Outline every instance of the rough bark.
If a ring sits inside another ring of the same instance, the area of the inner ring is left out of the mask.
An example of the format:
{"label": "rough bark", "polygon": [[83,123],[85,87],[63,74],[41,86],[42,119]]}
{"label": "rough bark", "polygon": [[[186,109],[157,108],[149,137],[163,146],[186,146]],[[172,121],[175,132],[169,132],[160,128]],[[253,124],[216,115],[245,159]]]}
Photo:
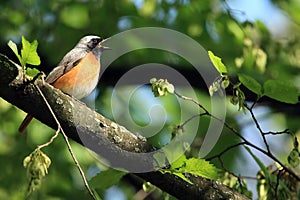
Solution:
{"label": "rough bark", "polygon": [[[124,127],[106,118],[100,114],[92,110],[80,101],[74,99],[49,85],[38,80],[34,83],[40,88],[53,110],[67,136],[72,139],[99,154],[110,163],[111,166],[124,168],[134,172],[139,172],[140,169],[155,168],[153,154],[148,152],[154,152],[155,149],[146,142],[144,137],[133,134]],[[41,96],[33,84],[25,81],[24,76],[19,66],[11,61],[5,56],[0,54],[0,97],[23,110],[50,127],[57,130],[57,125],[54,120]],[[150,171],[152,172],[134,173],[138,176],[145,180],[150,182],[163,190],[180,199],[247,199],[246,197],[236,192],[230,188],[215,181],[186,174],[194,184],[190,184],[176,176],[171,174],[163,174],[158,171]]]}

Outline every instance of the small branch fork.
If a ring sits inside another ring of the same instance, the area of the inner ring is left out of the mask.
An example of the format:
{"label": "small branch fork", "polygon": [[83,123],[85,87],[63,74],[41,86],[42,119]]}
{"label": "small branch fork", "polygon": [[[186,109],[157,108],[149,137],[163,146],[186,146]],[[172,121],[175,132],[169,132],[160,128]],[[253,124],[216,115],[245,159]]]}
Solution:
{"label": "small branch fork", "polygon": [[[34,84],[35,88],[36,88],[43,99],[49,110],[51,114],[56,122],[58,127],[56,132],[54,136],[52,136],[50,140],[46,143],[42,145],[40,145],[36,148],[40,149],[47,146],[51,144],[56,137],[58,136],[59,132],[61,132],[66,143],[69,151],[74,162],[78,169],[83,180],[85,186],[89,193],[91,197],[95,200],[97,199],[96,197],[89,186],[84,173],[74,153],[70,144],[67,136],[61,126],[60,123],[57,118],[50,105],[40,89],[36,84]],[[44,79],[42,75],[43,84],[44,83]]]}
{"label": "small branch fork", "polygon": [[[250,107],[246,105],[245,104],[246,109],[250,112],[252,120],[253,120],[263,139],[264,143],[266,147],[266,150],[260,147],[259,147],[252,143],[240,134],[235,128],[228,124],[225,120],[221,119],[216,116],[212,115],[206,108],[194,99],[189,97],[184,96],[174,91],[174,94],[180,98],[184,100],[190,101],[192,102],[201,108],[204,112],[204,113],[193,116],[187,120],[182,124],[177,127],[183,129],[183,126],[193,119],[197,116],[200,117],[206,115],[217,120],[218,121],[224,124],[224,126],[240,138],[241,138],[242,142],[233,145],[229,147],[228,147],[218,154],[212,157],[208,158],[208,160],[211,160],[216,158],[221,159],[221,156],[226,153],[230,150],[239,146],[246,145],[253,148],[272,159],[274,161],[278,163],[281,167],[298,181],[300,181],[300,177],[296,175],[293,171],[284,165],[271,151],[266,138],[266,135],[273,135],[282,134],[284,133],[289,134],[290,133],[288,129],[282,131],[276,132],[268,131],[270,132],[263,132],[263,131],[254,114],[253,109],[255,106],[257,102],[254,102]],[[240,176],[235,176],[238,177]]]}
{"label": "small branch fork", "polygon": [[245,104],[246,109],[249,111],[254,122],[261,135],[263,139],[263,141],[266,147],[268,153],[271,154],[270,148],[266,138],[265,135],[265,134],[262,130],[262,129],[259,124],[258,121],[255,116],[252,107],[253,109],[256,103],[252,103],[254,104],[250,107],[247,106],[247,104]]}

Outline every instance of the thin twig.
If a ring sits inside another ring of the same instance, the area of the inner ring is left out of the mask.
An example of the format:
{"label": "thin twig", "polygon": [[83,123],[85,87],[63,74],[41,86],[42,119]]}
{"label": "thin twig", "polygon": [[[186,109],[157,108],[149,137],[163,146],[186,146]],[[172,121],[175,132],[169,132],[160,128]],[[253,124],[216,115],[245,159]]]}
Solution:
{"label": "thin twig", "polygon": [[180,98],[184,99],[185,100],[190,101],[194,103],[204,110],[204,114],[205,114],[215,119],[221,123],[225,125],[224,126],[230,130],[244,141],[247,142],[246,138],[243,137],[236,129],[231,126],[224,120],[217,117],[213,115],[202,105],[198,102],[192,98],[184,96],[180,94],[175,91],[174,90],[174,94]]}
{"label": "thin twig", "polygon": [[68,140],[68,138],[61,126],[60,123],[57,118],[50,105],[40,89],[35,83],[34,85],[42,97],[52,115],[58,126],[58,129],[56,133],[61,132],[66,143],[69,151],[74,162],[78,169],[83,180],[85,186],[92,198],[95,200],[97,199],[94,194],[90,188],[85,176],[85,175],[76,157]]}
{"label": "thin twig", "polygon": [[186,124],[192,120],[197,117],[201,117],[202,116],[207,115],[207,113],[203,113],[201,114],[197,114],[192,116],[185,121],[180,125],[179,124],[177,128],[183,130],[183,128]]}
{"label": "thin twig", "polygon": [[297,181],[300,181],[300,177],[295,174],[291,169],[287,167],[277,158],[271,153],[268,152],[261,148],[260,148],[249,142],[246,144],[244,145],[247,145],[255,149],[264,154],[280,165],[283,169],[293,176]]}
{"label": "thin twig", "polygon": [[201,108],[208,114],[209,114],[209,111],[202,105],[198,102],[192,98],[184,96],[180,94],[175,91],[174,90],[174,94],[180,98],[186,100],[191,101],[197,105]]}
{"label": "thin twig", "polygon": [[217,154],[211,157],[207,158],[207,160],[212,160],[218,157],[220,157],[224,154],[228,152],[230,150],[239,146],[244,145],[247,143],[245,142],[242,142],[235,144],[224,149],[224,150]]}
{"label": "thin twig", "polygon": [[244,16],[244,17],[248,17],[247,16],[246,12],[238,9],[234,9],[230,7],[226,0],[224,0],[222,1],[226,11],[228,12],[226,13],[230,16],[232,16],[232,14],[240,14]]}
{"label": "thin twig", "polygon": [[286,134],[290,134],[290,130],[288,129],[286,129],[282,131],[278,131],[276,132],[272,131],[264,132],[264,135],[275,135]]}
{"label": "thin twig", "polygon": [[242,179],[256,180],[257,180],[257,177],[247,176],[237,176]]}
{"label": "thin twig", "polygon": [[37,145],[39,146],[36,148],[40,149],[45,147],[51,144],[58,135],[60,131],[60,128],[58,128],[54,136],[52,136],[50,140],[48,142],[41,145]]}
{"label": "thin twig", "polygon": [[270,148],[264,133],[254,114],[253,109],[249,108],[246,103],[245,105],[246,109],[249,111],[254,122],[261,135],[263,139],[263,141],[265,145],[268,152],[269,153],[271,153]]}
{"label": "thin twig", "polygon": [[[247,145],[267,156],[277,163],[286,171],[290,174],[298,181],[300,181],[300,177],[295,174],[292,170],[287,167],[277,158],[273,155],[269,148],[269,146],[265,137],[266,132],[265,134],[262,130],[253,112],[252,108],[253,108],[255,104],[250,108],[246,105],[245,106],[249,111],[254,121],[254,122],[262,135],[267,148],[267,151],[257,146],[250,142],[244,137],[234,128],[230,125],[224,120],[217,117],[213,115],[202,105],[198,102],[192,98],[183,96],[175,91],[174,90],[174,94],[180,98],[181,98],[185,100],[190,101],[194,103],[204,110],[204,114],[205,114],[215,119],[224,124],[224,126],[234,133],[236,135],[242,139],[244,141],[241,143],[239,143],[231,147],[227,147],[230,149],[234,147],[238,146],[242,144]],[[270,134],[270,131],[266,133]],[[225,152],[228,151],[225,148]]]}

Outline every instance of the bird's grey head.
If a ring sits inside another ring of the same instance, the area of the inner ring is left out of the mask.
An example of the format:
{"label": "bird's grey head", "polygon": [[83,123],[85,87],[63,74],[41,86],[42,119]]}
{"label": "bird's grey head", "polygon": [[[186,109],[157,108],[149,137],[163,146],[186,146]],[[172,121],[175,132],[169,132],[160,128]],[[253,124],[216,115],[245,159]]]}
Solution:
{"label": "bird's grey head", "polygon": [[80,40],[76,46],[78,48],[83,48],[87,50],[91,50],[90,51],[94,49],[103,39],[98,36],[97,36],[89,35],[91,36],[86,36],[81,39]]}

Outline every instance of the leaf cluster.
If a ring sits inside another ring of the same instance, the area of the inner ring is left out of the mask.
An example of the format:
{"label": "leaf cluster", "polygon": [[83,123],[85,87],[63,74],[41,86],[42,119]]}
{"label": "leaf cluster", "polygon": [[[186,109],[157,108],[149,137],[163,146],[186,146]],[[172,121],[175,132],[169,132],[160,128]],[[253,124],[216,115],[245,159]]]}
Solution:
{"label": "leaf cluster", "polygon": [[272,79],[265,81],[263,85],[256,80],[252,77],[243,73],[237,74],[239,82],[234,84],[227,75],[227,68],[222,62],[220,58],[216,56],[211,52],[208,52],[209,56],[214,66],[219,73],[221,78],[212,83],[209,89],[211,96],[213,93],[221,90],[221,88],[226,89],[231,83],[233,86],[233,94],[231,99],[231,103],[235,105],[238,104],[240,109],[241,107],[245,111],[244,104],[243,106],[245,100],[245,96],[243,92],[240,88],[241,84],[251,91],[257,95],[257,100],[264,96],[266,96],[275,100],[285,103],[294,104],[298,103],[298,97],[299,95],[297,87],[289,81],[277,80]]}
{"label": "leaf cluster", "polygon": [[204,177],[210,179],[215,180],[218,178],[218,174],[220,170],[214,166],[214,165],[203,159],[197,158],[188,158],[187,159],[185,155],[181,155],[176,161],[172,162],[169,168],[167,169],[161,169],[160,171],[164,173],[171,173],[190,183],[190,184],[194,184],[187,178],[186,178],[185,174],[192,174],[198,176]]}
{"label": "leaf cluster", "polygon": [[157,80],[156,78],[152,78],[150,81],[150,82],[152,85],[152,92],[153,92],[155,97],[166,96],[168,94],[173,94],[174,92],[174,86],[171,84],[165,79],[161,79]]}
{"label": "leaf cluster", "polygon": [[41,185],[42,178],[48,174],[48,169],[51,163],[51,161],[49,157],[39,149],[37,147],[31,154],[24,158],[23,162],[23,166],[27,169],[27,175],[29,182],[28,186],[27,195],[28,196],[34,191],[38,189]]}
{"label": "leaf cluster", "polygon": [[35,69],[32,69],[28,68],[27,70],[26,64],[35,65],[40,65],[41,61],[39,56],[37,52],[38,43],[37,40],[34,40],[31,44],[28,40],[27,41],[23,35],[22,38],[22,46],[21,53],[20,55],[17,46],[14,42],[10,40],[8,43],[8,45],[17,57],[19,61],[24,72],[26,72],[26,74],[32,77],[33,77],[38,74],[39,71]]}

